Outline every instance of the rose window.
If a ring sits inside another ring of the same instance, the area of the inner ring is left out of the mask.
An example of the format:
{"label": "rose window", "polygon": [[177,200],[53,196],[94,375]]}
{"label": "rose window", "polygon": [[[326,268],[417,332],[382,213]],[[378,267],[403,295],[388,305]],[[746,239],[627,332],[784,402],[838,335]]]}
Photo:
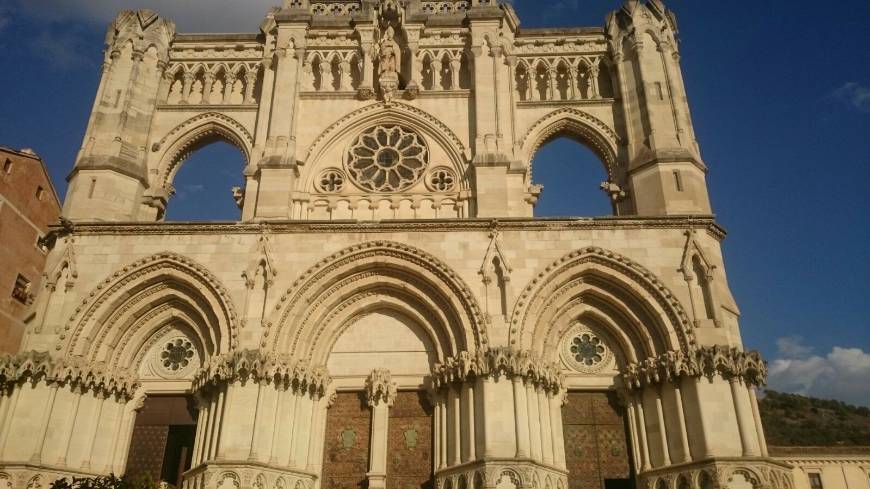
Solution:
{"label": "rose window", "polygon": [[339,193],[344,187],[345,178],[341,171],[330,169],[321,173],[318,182],[318,187],[322,192],[329,193]]}
{"label": "rose window", "polygon": [[376,192],[394,192],[406,190],[418,182],[426,168],[428,160],[428,151],[423,141],[417,134],[396,126],[378,126],[367,131],[358,137],[350,149],[347,167],[348,172],[355,183],[364,189]]}
{"label": "rose window", "polygon": [[177,338],[167,343],[160,355],[163,367],[172,372],[175,372],[188,366],[195,354],[192,343],[182,338]]}
{"label": "rose window", "polygon": [[570,351],[574,356],[576,362],[589,366],[595,365],[602,362],[605,349],[601,342],[601,340],[590,333],[585,333],[574,338],[570,347]]}
{"label": "rose window", "polygon": [[430,173],[427,180],[430,190],[437,192],[448,192],[454,190],[456,183],[456,177],[452,170],[443,167],[441,168],[437,168]]}

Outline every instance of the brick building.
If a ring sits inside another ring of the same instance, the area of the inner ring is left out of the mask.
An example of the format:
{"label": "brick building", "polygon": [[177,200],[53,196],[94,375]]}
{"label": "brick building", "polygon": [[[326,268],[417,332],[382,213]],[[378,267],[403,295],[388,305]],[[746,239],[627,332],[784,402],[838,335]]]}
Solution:
{"label": "brick building", "polygon": [[13,352],[17,350],[22,338],[29,306],[40,286],[46,259],[46,251],[40,242],[47,232],[49,224],[57,221],[61,210],[59,200],[42,159],[30,149],[15,150],[0,146],[0,221],[0,352]]}

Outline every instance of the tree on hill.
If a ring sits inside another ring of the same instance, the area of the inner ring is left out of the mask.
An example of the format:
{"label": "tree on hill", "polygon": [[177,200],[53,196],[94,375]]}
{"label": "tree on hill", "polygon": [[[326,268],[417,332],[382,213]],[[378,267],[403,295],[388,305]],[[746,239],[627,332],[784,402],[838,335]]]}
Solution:
{"label": "tree on hill", "polygon": [[767,390],[763,398],[759,400],[759,408],[768,444],[772,446],[870,446],[870,408],[849,405],[840,401],[819,399]]}

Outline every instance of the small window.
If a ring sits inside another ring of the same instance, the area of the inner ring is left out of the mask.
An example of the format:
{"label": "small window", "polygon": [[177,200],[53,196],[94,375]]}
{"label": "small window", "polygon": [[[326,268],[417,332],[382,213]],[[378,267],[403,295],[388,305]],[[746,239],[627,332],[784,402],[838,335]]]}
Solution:
{"label": "small window", "polygon": [[808,475],[811,489],[823,489],[823,486],[820,473],[809,473]]}
{"label": "small window", "polygon": [[11,172],[13,164],[11,160],[7,158],[4,163],[3,168],[3,176],[11,174]]}
{"label": "small window", "polygon": [[679,192],[683,192],[684,189],[680,171],[674,171],[673,173],[676,191]]}
{"label": "small window", "polygon": [[36,192],[36,198],[40,201],[42,201],[45,195],[45,190],[42,186],[38,186]]}
{"label": "small window", "polygon": [[26,304],[30,302],[30,290],[31,282],[23,276],[19,274],[16,280],[15,285],[12,292],[12,297],[23,304]]}

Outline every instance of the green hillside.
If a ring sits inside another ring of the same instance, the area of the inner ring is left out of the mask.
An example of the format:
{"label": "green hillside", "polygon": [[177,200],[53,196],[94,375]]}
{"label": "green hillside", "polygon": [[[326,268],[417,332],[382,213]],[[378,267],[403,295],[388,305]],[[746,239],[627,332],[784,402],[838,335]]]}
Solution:
{"label": "green hillside", "polygon": [[839,401],[819,399],[767,390],[763,398],[759,402],[760,410],[768,444],[772,446],[870,446],[870,408],[852,406]]}

